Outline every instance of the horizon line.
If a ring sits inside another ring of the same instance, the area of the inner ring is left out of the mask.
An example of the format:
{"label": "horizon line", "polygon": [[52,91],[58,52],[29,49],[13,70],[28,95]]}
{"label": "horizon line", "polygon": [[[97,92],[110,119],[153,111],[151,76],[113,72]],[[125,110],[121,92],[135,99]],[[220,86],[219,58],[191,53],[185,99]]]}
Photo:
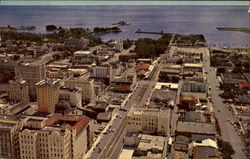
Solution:
{"label": "horizon line", "polygon": [[130,1],[132,0],[126,1],[102,1],[96,0],[92,1],[88,0],[89,1],[71,0],[67,0],[63,1],[59,0],[49,0],[45,1],[35,0],[36,1],[28,0],[1,0],[0,2],[0,6],[77,6],[75,5],[82,6],[94,6],[103,5],[107,6],[118,5],[124,6],[135,5],[146,5],[144,6],[151,5],[157,5],[161,6],[167,5],[188,6],[247,6],[249,5],[249,1],[226,1],[227,2],[225,5],[225,1],[175,1]]}

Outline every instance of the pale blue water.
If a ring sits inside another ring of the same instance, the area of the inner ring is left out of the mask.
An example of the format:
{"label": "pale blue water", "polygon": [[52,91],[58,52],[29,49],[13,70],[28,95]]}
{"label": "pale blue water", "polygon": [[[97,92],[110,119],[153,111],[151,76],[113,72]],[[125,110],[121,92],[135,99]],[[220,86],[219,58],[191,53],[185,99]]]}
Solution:
{"label": "pale blue water", "polygon": [[247,11],[249,6],[178,6],[166,5],[162,6],[152,5],[154,6],[147,5],[143,6],[137,5],[99,6],[93,5],[95,6],[0,6],[0,26],[6,25],[17,26],[36,26],[37,30],[34,32],[45,33],[45,26],[49,24],[65,27],[77,27],[92,28],[96,26],[104,27],[116,22],[123,20],[130,22],[132,25],[121,27],[124,32],[118,33],[114,33],[102,35],[101,38],[106,41],[112,39],[136,39],[142,37],[158,38],[158,35],[137,34],[133,33],[138,29],[149,31],[160,31],[176,33],[195,33],[204,34],[208,42],[219,44],[228,43],[238,43],[233,46],[240,47],[250,47],[250,34],[238,32],[227,32],[217,31],[215,27],[250,27],[250,15]]}

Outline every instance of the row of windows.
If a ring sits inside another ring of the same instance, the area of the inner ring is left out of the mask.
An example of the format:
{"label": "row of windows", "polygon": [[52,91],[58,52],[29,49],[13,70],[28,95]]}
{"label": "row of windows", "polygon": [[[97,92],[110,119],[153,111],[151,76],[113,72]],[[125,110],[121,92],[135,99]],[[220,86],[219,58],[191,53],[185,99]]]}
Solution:
{"label": "row of windows", "polygon": [[33,149],[34,147],[35,146],[30,146],[22,145],[21,148],[24,149]]}
{"label": "row of windows", "polygon": [[8,137],[9,137],[9,133],[0,133],[0,138],[3,137],[3,138]]}
{"label": "row of windows", "polygon": [[40,143],[40,147],[48,147],[48,144]]}
{"label": "row of windows", "polygon": [[139,118],[131,117],[131,120],[141,121],[141,118]]}
{"label": "row of windows", "polygon": [[20,143],[29,144],[33,144],[33,141],[25,140],[20,140]]}
{"label": "row of windows", "polygon": [[22,156],[22,159],[36,159],[36,157],[30,156]]}
{"label": "row of windows", "polygon": [[46,154],[42,154],[41,152],[40,157],[47,157],[48,159],[49,155],[48,153]]}
{"label": "row of windows", "polygon": [[141,125],[141,123],[133,122],[128,122],[129,125]]}
{"label": "row of windows", "polygon": [[145,129],[153,130],[157,131],[157,127],[145,126]]}
{"label": "row of windows", "polygon": [[26,151],[22,150],[21,152],[23,153],[21,153],[24,157],[26,154],[26,156],[35,154],[32,152],[34,151]]}
{"label": "row of windows", "polygon": [[156,117],[155,119],[150,118],[146,118],[145,121],[157,121]]}

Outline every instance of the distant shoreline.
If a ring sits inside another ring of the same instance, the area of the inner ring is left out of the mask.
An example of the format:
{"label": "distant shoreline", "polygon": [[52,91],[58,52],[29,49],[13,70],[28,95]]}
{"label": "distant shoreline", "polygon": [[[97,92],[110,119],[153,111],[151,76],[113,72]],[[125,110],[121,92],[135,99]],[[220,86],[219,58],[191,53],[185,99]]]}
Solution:
{"label": "distant shoreline", "polygon": [[92,1],[77,1],[79,0],[71,1],[70,0],[66,1],[55,0],[49,1],[33,1],[19,0],[7,1],[3,0],[5,1],[0,1],[0,6],[50,6],[68,6],[83,5],[81,6],[92,5],[94,6],[101,5],[146,5],[144,6],[150,5],[148,6],[158,5],[162,6],[165,5],[192,6],[247,6],[249,5],[248,1],[227,1],[227,3],[224,2],[226,1],[166,1],[153,1],[149,0],[143,1],[135,1],[131,0],[125,1],[100,1],[96,0]]}
{"label": "distant shoreline", "polygon": [[217,27],[217,30],[220,31],[237,31],[246,33],[250,33],[250,28],[238,28],[224,27]]}

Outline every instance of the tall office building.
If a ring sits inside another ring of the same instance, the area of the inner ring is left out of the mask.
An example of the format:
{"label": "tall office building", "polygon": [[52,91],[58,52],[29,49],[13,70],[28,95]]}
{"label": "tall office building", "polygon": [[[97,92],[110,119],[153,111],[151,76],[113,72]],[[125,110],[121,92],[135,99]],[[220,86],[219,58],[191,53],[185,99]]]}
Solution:
{"label": "tall office building", "polygon": [[17,77],[20,77],[25,80],[28,84],[29,88],[29,93],[30,97],[34,102],[37,98],[36,92],[36,88],[35,84],[40,81],[44,79],[45,79],[46,73],[45,65],[46,64],[37,62],[29,63],[21,62],[21,64],[20,62],[16,68],[15,73],[16,78]]}
{"label": "tall office building", "polygon": [[37,90],[37,94],[38,108],[39,112],[54,113],[55,107],[59,100],[59,92],[60,90],[59,79],[46,79],[41,81],[37,83],[36,84]]}

